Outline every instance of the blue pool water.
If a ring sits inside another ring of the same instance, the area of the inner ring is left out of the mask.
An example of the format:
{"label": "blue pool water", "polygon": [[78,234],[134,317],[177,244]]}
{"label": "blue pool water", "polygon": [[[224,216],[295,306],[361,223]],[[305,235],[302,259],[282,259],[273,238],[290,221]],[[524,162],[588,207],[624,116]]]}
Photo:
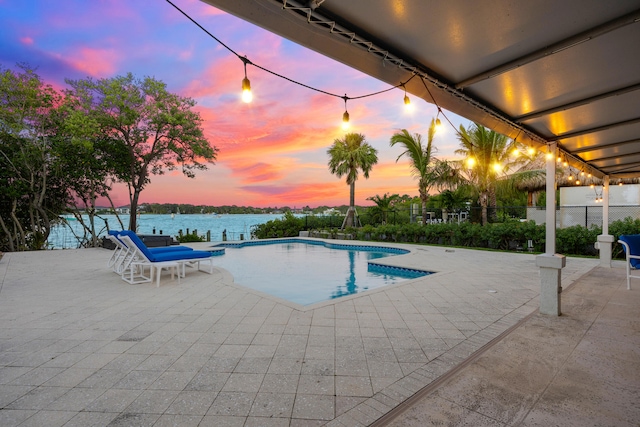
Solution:
{"label": "blue pool water", "polygon": [[270,241],[254,241],[232,244],[215,245],[225,247],[225,254],[216,258],[215,264],[227,270],[233,275],[235,283],[302,305],[307,305],[345,296],[427,275],[431,272],[383,266],[375,263],[375,260],[408,252],[404,250],[395,248],[341,245],[297,239]]}

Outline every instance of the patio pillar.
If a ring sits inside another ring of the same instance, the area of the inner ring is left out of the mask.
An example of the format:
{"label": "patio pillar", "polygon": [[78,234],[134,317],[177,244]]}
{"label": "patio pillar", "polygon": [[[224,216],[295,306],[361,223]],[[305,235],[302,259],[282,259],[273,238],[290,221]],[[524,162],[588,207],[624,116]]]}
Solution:
{"label": "patio pillar", "polygon": [[597,236],[597,249],[599,249],[600,259],[600,266],[603,267],[611,268],[612,252],[612,248],[614,241],[614,236],[610,235],[608,230],[609,220],[609,191],[610,179],[608,175],[605,175],[603,181],[603,212],[602,235]]}
{"label": "patio pillar", "polygon": [[554,156],[546,155],[546,222],[545,226],[546,232],[545,253],[536,257],[536,264],[540,269],[540,279],[541,283],[540,294],[540,314],[556,316],[561,315],[561,270],[566,264],[566,260],[565,256],[555,253],[556,247],[556,185],[555,174],[556,162],[555,155],[558,143],[554,142],[548,145],[547,149],[547,153],[554,153]]}

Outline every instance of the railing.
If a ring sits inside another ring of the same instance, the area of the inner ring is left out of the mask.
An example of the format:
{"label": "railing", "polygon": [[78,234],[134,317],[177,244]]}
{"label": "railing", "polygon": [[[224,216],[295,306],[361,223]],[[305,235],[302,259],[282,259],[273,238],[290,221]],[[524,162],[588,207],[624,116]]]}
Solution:
{"label": "railing", "polygon": [[[556,208],[556,228],[564,228],[577,225],[588,227],[594,225],[601,226],[603,218],[603,206],[565,206]],[[421,210],[393,209],[386,212],[376,212],[366,208],[358,208],[358,217],[361,224],[366,225],[422,223]],[[531,220],[543,225],[546,221],[546,207],[507,206],[509,207],[487,208],[487,217],[489,222],[497,223],[515,219],[524,221]],[[437,208],[429,208],[427,214],[427,224],[447,222],[448,223],[457,223],[466,221],[481,222],[482,214],[482,207],[470,207],[465,209],[445,210]],[[326,216],[313,216],[304,216],[306,230],[326,228],[340,228],[345,217],[338,215]],[[609,206],[609,223],[630,217],[634,219],[640,218],[640,206]]]}

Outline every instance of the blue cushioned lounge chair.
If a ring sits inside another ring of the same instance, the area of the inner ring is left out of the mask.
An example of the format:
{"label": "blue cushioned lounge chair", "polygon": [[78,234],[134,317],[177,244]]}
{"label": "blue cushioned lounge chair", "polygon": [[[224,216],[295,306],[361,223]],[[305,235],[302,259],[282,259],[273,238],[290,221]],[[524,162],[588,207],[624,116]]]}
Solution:
{"label": "blue cushioned lounge chair", "polygon": [[[112,269],[120,275],[122,272],[122,268],[128,258],[132,256],[134,251],[129,249],[129,248],[118,236],[122,231],[109,230],[106,238],[116,245],[114,251],[108,262],[108,267]],[[181,251],[192,251],[192,248],[185,246],[171,246],[167,247],[147,248],[153,253],[157,253]]]}
{"label": "blue cushioned lounge chair", "polygon": [[618,242],[622,244],[626,257],[627,290],[630,290],[630,278],[640,278],[640,275],[635,275],[631,274],[631,269],[635,270],[640,268],[640,234],[635,234],[631,235],[620,235]]}
{"label": "blue cushioned lounge chair", "polygon": [[[151,251],[133,231],[123,231],[117,236],[129,249],[133,253],[125,261],[123,265],[121,274],[123,279],[129,283],[134,284],[153,281],[154,273],[157,269],[157,286],[159,286],[159,279],[162,268],[170,268],[178,273],[178,277],[184,277],[186,266],[197,268],[199,271],[201,263],[209,262],[208,274],[213,274],[213,262],[212,253],[207,251],[189,250],[177,250],[171,251],[170,248],[162,248],[167,250],[157,252]],[[150,273],[147,277],[145,273],[146,266],[150,268]]]}

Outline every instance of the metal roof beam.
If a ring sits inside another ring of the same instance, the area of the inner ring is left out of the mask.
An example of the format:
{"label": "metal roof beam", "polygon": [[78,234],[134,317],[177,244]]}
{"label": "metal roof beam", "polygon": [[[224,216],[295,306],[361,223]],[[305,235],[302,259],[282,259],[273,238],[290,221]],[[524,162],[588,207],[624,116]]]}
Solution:
{"label": "metal roof beam", "polygon": [[640,83],[638,83],[633,85],[597,95],[570,103],[558,106],[548,109],[530,113],[515,117],[514,116],[514,121],[521,122],[545,116],[561,111],[567,110],[611,97],[620,95],[640,89]]}
{"label": "metal roof beam", "polygon": [[562,140],[584,135],[598,132],[614,128],[633,124],[640,123],[640,117],[628,120],[614,123],[594,128],[587,129],[579,131],[573,132],[557,135],[555,139]]}
{"label": "metal roof beam", "polygon": [[489,79],[527,64],[554,54],[623,27],[640,21],[640,9],[628,14],[560,41],[551,45],[530,53],[508,62],[478,74],[455,84],[455,89],[462,89],[478,82]]}
{"label": "metal roof beam", "polygon": [[640,139],[634,139],[630,140],[624,141],[603,145],[596,145],[575,149],[571,151],[574,154],[578,154],[600,150],[615,148],[630,144],[639,143]]}

